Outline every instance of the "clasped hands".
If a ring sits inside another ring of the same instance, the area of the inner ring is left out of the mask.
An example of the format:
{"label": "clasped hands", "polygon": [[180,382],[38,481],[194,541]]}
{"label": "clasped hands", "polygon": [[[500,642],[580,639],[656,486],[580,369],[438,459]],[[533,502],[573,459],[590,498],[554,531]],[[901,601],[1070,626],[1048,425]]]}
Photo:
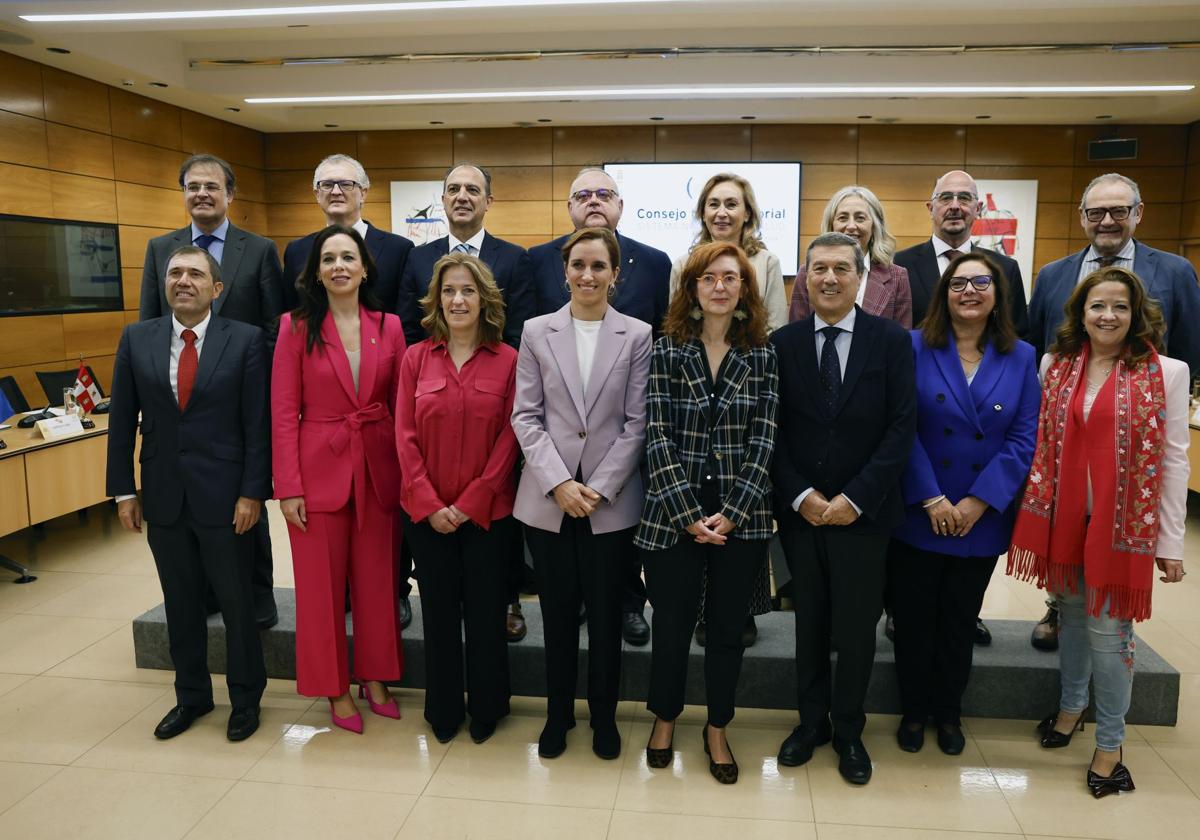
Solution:
{"label": "clasped hands", "polygon": [[952,504],[944,496],[925,510],[929,517],[933,534],[965,537],[987,508],[987,504],[976,497],[968,495],[959,501],[956,505]]}
{"label": "clasped hands", "polygon": [[702,518],[686,527],[687,532],[693,535],[695,543],[707,543],[717,545],[724,545],[727,540],[727,536],[735,527],[734,523],[721,513],[716,513],[709,516]]}
{"label": "clasped hands", "polygon": [[553,490],[554,500],[563,512],[574,518],[582,518],[590,516],[598,507],[603,497],[600,493],[585,484],[576,481],[571,478],[556,486]]}
{"label": "clasped hands", "polygon": [[833,500],[828,500],[819,490],[813,490],[802,501],[799,508],[799,513],[810,524],[814,526],[834,525],[841,526],[852,524],[859,516],[854,507],[843,494],[836,495]]}

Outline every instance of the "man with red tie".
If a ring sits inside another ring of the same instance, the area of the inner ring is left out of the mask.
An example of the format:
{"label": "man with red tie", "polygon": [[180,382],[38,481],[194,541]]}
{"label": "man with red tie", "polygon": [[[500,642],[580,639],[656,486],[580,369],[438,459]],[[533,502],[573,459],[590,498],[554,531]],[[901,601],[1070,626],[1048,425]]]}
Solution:
{"label": "man with red tie", "polygon": [[[206,587],[211,585],[221,608],[225,628],[228,690],[232,708],[226,733],[230,741],[245,740],[257,729],[266,673],[255,618],[252,590],[253,530],[272,491],[265,338],[262,329],[213,314],[211,306],[222,290],[220,266],[207,250],[190,245],[177,249],[167,262],[165,292],[171,314],[125,326],[114,367],[108,441],[107,492],[115,497],[122,526],[140,532],[144,521],[163,592],[177,703],[154,730],[159,739],[173,738],[214,707],[207,657]],[[140,414],[142,439],[140,458],[143,502],[138,500],[134,474],[134,453]]]}

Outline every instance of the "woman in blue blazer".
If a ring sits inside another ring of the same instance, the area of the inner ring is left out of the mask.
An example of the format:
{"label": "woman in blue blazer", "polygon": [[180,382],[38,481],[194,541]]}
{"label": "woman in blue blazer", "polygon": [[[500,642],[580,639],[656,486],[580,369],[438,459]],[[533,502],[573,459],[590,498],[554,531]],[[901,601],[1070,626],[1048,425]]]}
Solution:
{"label": "woman in blue blazer", "polygon": [[1003,271],[987,253],[972,251],[953,260],[936,285],[922,330],[912,332],[917,381],[918,433],[902,483],[907,513],[905,523],[893,533],[888,580],[896,627],[896,662],[903,715],[896,737],[901,748],[912,753],[922,749],[926,720],[935,719],[939,747],[947,754],[960,754],[965,744],[960,721],[960,706],[971,668],[975,624],[997,557],[1008,549],[1017,499],[1030,468],[1035,443],[1041,392],[1033,347],[1016,337],[1009,306],[1010,291]]}

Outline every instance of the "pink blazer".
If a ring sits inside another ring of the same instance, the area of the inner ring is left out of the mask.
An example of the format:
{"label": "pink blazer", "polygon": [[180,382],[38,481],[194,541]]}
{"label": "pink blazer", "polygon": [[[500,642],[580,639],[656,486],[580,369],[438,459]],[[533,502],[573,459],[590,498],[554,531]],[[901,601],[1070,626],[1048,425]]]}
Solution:
{"label": "pink blazer", "polygon": [[564,514],[551,496],[555,486],[581,473],[583,481],[605,498],[590,518],[593,533],[608,533],[632,527],[640,521],[644,495],[639,465],[643,457],[646,429],[646,398],[652,342],[651,326],[609,307],[603,318],[586,396],[582,388],[572,319],[569,303],[557,311],[526,321],[517,364],[516,387],[512,424],[526,460],[520,479],[514,510],[515,518],[529,525],[558,534]]}
{"label": "pink blazer", "polygon": [[357,499],[362,500],[369,484],[382,508],[393,511],[399,502],[400,472],[395,445],[393,411],[405,342],[401,325],[397,316],[360,309],[361,328],[360,387],[356,393],[348,359],[331,316],[325,317],[320,334],[326,345],[316,344],[312,353],[305,353],[306,329],[303,323],[293,325],[291,313],[282,315],[275,351],[271,383],[272,399],[272,454],[275,498],[304,497],[307,511],[334,512],[349,504],[352,482]]}
{"label": "pink blazer", "polygon": [[[862,304],[863,310],[870,314],[894,321],[907,329],[912,329],[912,295],[907,269],[894,264],[888,266],[872,263],[867,279],[867,286]],[[800,266],[793,287],[789,318],[790,323],[806,318],[811,314],[806,279],[807,273],[806,266]]]}

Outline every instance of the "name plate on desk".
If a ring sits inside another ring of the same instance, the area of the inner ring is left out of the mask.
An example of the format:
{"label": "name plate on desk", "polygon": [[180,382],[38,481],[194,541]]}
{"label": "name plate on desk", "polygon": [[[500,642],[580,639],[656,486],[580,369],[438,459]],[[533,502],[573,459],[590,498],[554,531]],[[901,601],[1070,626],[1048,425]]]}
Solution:
{"label": "name plate on desk", "polygon": [[84,430],[80,418],[74,415],[69,415],[40,420],[35,425],[45,440],[54,441],[84,433]]}

